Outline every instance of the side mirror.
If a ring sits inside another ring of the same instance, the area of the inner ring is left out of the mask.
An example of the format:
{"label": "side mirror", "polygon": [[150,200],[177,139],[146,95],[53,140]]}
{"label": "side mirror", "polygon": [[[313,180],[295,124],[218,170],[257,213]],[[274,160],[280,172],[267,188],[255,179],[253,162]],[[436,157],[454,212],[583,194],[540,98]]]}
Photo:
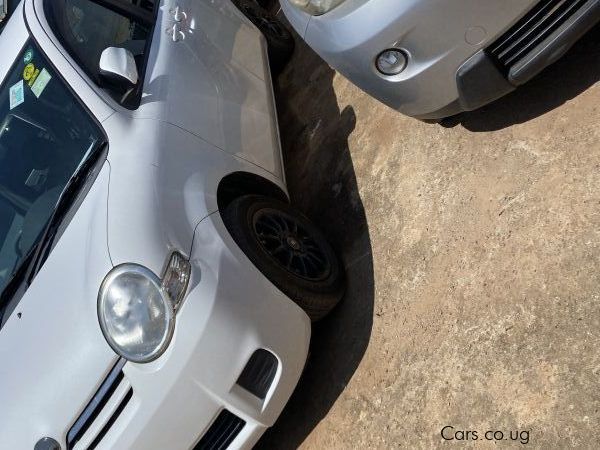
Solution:
{"label": "side mirror", "polygon": [[134,86],[138,83],[139,79],[135,58],[131,52],[123,48],[109,47],[102,52],[99,65],[101,75],[119,82],[125,82],[130,87]]}

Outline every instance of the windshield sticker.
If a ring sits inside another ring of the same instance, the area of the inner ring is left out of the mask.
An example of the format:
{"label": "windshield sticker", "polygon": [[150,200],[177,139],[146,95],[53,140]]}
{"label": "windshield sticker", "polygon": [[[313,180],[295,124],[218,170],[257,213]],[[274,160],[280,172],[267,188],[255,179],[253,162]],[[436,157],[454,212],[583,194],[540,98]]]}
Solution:
{"label": "windshield sticker", "polygon": [[24,62],[25,64],[29,64],[32,61],[33,57],[33,50],[30,48],[25,52],[24,57]]}
{"label": "windshield sticker", "polygon": [[23,78],[27,83],[29,87],[32,87],[40,73],[40,70],[36,68],[34,64],[30,62],[25,68],[23,72]]}
{"label": "windshield sticker", "polygon": [[21,80],[18,82],[9,89],[10,106],[10,110],[14,109],[25,101],[24,82]]}
{"label": "windshield sticker", "polygon": [[34,63],[30,63],[25,66],[25,67],[23,71],[23,78],[25,81],[29,81],[32,77],[36,69]]}
{"label": "windshield sticker", "polygon": [[35,82],[32,84],[31,89],[35,96],[39,99],[52,77],[44,67],[37,76]]}
{"label": "windshield sticker", "polygon": [[28,82],[28,86],[31,87],[32,87],[40,73],[40,70],[36,68],[34,72],[31,76],[30,80]]}

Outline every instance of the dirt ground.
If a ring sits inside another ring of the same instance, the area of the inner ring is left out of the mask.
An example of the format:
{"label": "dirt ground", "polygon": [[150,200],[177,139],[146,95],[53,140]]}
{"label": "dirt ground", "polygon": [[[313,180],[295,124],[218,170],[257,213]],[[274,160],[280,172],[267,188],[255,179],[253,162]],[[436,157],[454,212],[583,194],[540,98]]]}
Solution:
{"label": "dirt ground", "polygon": [[[293,200],[324,229],[343,257],[349,280],[348,294],[333,315],[315,327],[312,353],[305,373],[285,413],[257,446],[264,449],[328,449],[468,447],[599,448],[600,421],[600,30],[598,26],[563,59],[517,92],[481,110],[467,114],[443,126],[419,122],[391,110],[361,92],[302,45],[278,82],[279,109],[288,179]],[[504,432],[502,441],[487,440],[496,431]]]}

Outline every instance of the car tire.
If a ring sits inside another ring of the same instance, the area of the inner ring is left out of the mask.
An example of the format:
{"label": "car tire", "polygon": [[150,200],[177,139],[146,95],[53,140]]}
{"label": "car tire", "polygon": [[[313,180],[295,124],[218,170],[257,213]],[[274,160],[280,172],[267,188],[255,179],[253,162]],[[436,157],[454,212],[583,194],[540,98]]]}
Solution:
{"label": "car tire", "polygon": [[295,42],[292,34],[282,21],[265,9],[261,7],[258,3],[250,0],[240,0],[236,3],[242,12],[264,35],[268,45],[269,60],[272,72],[276,75],[281,73],[291,58],[295,48]]}
{"label": "car tire", "polygon": [[345,276],[343,268],[333,249],[321,232],[302,214],[287,204],[264,196],[248,195],[236,199],[227,206],[223,214],[223,219],[227,228],[235,241],[253,263],[273,284],[294,301],[304,310],[313,322],[322,319],[339,303],[345,291]]}

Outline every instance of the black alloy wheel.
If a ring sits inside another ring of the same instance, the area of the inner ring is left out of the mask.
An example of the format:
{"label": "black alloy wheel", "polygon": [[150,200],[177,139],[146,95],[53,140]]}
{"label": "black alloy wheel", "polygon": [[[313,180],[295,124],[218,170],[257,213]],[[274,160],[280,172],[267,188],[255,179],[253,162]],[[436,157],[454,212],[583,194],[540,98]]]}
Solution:
{"label": "black alloy wheel", "polygon": [[333,249],[321,232],[302,214],[285,203],[262,196],[248,195],[237,199],[227,206],[222,216],[226,226],[235,241],[257,268],[277,287],[303,309],[313,321],[319,320],[329,313],[341,299],[345,290],[345,276],[343,268]]}

